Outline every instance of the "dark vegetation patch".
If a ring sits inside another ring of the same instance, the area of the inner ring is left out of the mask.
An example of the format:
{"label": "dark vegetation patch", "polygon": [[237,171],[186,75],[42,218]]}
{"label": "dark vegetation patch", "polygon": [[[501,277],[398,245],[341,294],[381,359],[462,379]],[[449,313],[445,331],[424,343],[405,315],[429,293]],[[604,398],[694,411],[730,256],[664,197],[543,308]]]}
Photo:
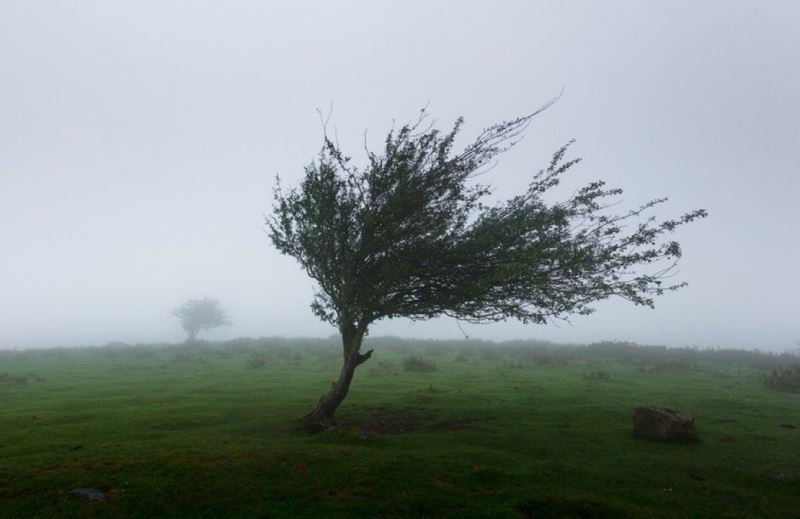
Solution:
{"label": "dark vegetation patch", "polygon": [[772,389],[783,391],[800,391],[800,364],[797,364],[789,366],[774,368],[767,374],[762,376],[762,381],[764,385]]}
{"label": "dark vegetation patch", "polygon": [[775,468],[768,471],[768,476],[772,479],[778,481],[794,481],[797,477],[797,473],[793,469],[789,468]]}
{"label": "dark vegetation patch", "polygon": [[589,380],[609,380],[612,378],[612,374],[605,370],[590,371],[592,372],[583,373],[582,378]]}
{"label": "dark vegetation patch", "polygon": [[495,362],[500,360],[508,353],[498,348],[491,346],[485,346],[478,349],[479,354],[479,358],[484,361],[491,361]]}
{"label": "dark vegetation patch", "polygon": [[23,384],[27,384],[30,382],[40,382],[44,381],[44,378],[32,372],[29,372],[23,375],[17,375],[10,373],[6,372],[2,372],[0,375],[0,386],[4,385]]}
{"label": "dark vegetation patch", "polygon": [[337,420],[336,429],[355,430],[363,433],[384,434],[390,434],[407,433],[421,429],[435,420],[435,415],[430,411],[416,407],[404,407],[378,406],[361,410],[368,416],[360,419],[346,418]]}
{"label": "dark vegetation patch", "polygon": [[74,497],[91,501],[102,502],[106,502],[107,498],[106,493],[98,489],[94,488],[75,488],[70,491],[69,494]]}
{"label": "dark vegetation patch", "polygon": [[516,349],[511,351],[511,356],[515,359],[517,364],[523,367],[539,366],[560,366],[577,360],[577,357],[568,352],[552,350],[538,349],[524,350],[526,349]]}
{"label": "dark vegetation patch", "polygon": [[346,501],[367,501],[375,499],[375,493],[367,489],[351,488],[339,488],[335,489],[325,488],[313,492],[314,498],[330,500],[337,502]]}
{"label": "dark vegetation patch", "polygon": [[337,420],[335,429],[339,431],[352,431],[363,434],[395,434],[408,433],[420,430],[428,430],[441,432],[462,430],[474,427],[478,419],[466,416],[443,420],[433,411],[425,408],[412,406],[398,407],[385,405],[359,409],[360,417],[347,416]]}
{"label": "dark vegetation patch", "polygon": [[214,353],[216,353],[218,359],[222,359],[225,360],[233,358],[233,354],[234,353],[229,350],[218,350]]}
{"label": "dark vegetation patch", "polygon": [[468,476],[468,482],[477,492],[485,494],[498,494],[503,492],[503,488],[514,480],[514,476],[506,472],[495,466],[490,466],[474,465]]}
{"label": "dark vegetation patch", "polygon": [[166,365],[170,365],[186,363],[193,362],[199,359],[199,354],[192,352],[178,352],[168,361]]}
{"label": "dark vegetation patch", "polygon": [[431,372],[439,370],[434,364],[420,356],[411,356],[404,359],[403,364],[404,371],[415,372]]}
{"label": "dark vegetation patch", "polygon": [[431,383],[425,390],[425,392],[430,393],[442,393],[446,391],[438,387],[436,387]]}
{"label": "dark vegetation patch", "polygon": [[455,431],[472,428],[477,422],[477,420],[469,417],[460,417],[453,420],[449,420],[435,423],[429,427],[430,429],[438,431]]}
{"label": "dark vegetation patch", "polygon": [[459,351],[454,358],[455,363],[456,362],[463,363],[468,362],[472,360],[472,355],[467,351]]}
{"label": "dark vegetation patch", "polygon": [[639,368],[639,371],[645,373],[657,373],[675,371],[700,370],[699,366],[694,362],[684,359],[670,359],[672,360],[658,361],[649,366],[643,366]]}
{"label": "dark vegetation patch", "polygon": [[375,366],[370,368],[369,373],[371,375],[399,375],[399,369],[397,364],[393,362],[378,361]]}
{"label": "dark vegetation patch", "polygon": [[[520,340],[498,343],[481,340],[424,340],[389,337],[371,337],[365,340],[364,347],[410,357],[427,355],[435,358],[448,353],[458,362],[490,361],[501,363],[505,361],[532,366],[563,365],[577,361],[615,361],[641,367],[646,371],[658,371],[702,369],[703,364],[760,370],[782,369],[798,365],[798,356],[788,353],[779,354],[754,350],[682,348],[668,348],[664,346],[644,346],[622,341],[604,341],[584,345],[576,344],[562,345],[546,341]],[[98,347],[58,348],[0,351],[0,361],[77,360],[92,358],[99,354],[113,360],[145,360],[171,352],[177,363],[190,361],[192,353],[210,355],[223,359],[260,352],[268,352],[277,359],[297,361],[306,356],[337,362],[341,361],[341,341],[337,335],[325,339],[268,337],[264,338],[240,338],[219,342],[198,341],[178,344],[160,343],[131,345],[117,342]]]}
{"label": "dark vegetation patch", "polygon": [[613,514],[598,502],[587,500],[572,500],[561,498],[545,498],[543,499],[530,499],[517,506],[516,509],[520,516],[526,519],[599,519],[615,517],[619,515]]}

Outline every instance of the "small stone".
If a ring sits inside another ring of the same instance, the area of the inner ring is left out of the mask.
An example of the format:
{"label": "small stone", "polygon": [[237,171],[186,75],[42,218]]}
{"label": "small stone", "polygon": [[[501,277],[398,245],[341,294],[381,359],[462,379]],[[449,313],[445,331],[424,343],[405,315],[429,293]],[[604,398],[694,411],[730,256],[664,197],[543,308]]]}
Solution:
{"label": "small stone", "polygon": [[655,441],[685,441],[697,439],[693,415],[687,412],[669,408],[663,408],[652,406],[643,406],[635,409],[633,418],[634,432],[636,436]]}
{"label": "small stone", "polygon": [[98,489],[92,488],[75,488],[70,491],[70,495],[77,497],[86,499],[91,501],[106,502],[106,494]]}
{"label": "small stone", "polygon": [[782,481],[787,481],[794,480],[796,476],[792,470],[783,468],[777,468],[770,471],[769,475],[772,479]]}

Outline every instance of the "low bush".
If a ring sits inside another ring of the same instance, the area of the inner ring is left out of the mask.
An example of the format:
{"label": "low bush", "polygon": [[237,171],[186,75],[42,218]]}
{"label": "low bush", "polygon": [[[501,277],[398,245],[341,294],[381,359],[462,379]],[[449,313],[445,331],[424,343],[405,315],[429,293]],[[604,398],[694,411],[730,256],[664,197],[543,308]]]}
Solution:
{"label": "low bush", "polygon": [[430,372],[435,371],[438,369],[435,365],[419,356],[412,356],[406,358],[403,363],[405,371],[416,372]]}
{"label": "low bush", "polygon": [[787,391],[800,391],[800,364],[773,369],[767,374],[762,377],[763,384],[772,389]]}
{"label": "low bush", "polygon": [[612,377],[611,373],[605,370],[599,370],[586,373],[583,374],[583,378],[589,380],[610,380]]}
{"label": "low bush", "polygon": [[247,363],[247,367],[254,369],[265,367],[269,363],[270,357],[266,353],[260,352],[252,353],[248,356]]}
{"label": "low bush", "polygon": [[38,375],[34,373],[30,372],[25,375],[16,375],[6,372],[2,372],[4,373],[0,373],[0,384],[26,384],[29,382],[40,382],[45,380]]}
{"label": "low bush", "polygon": [[455,356],[454,361],[459,363],[468,362],[472,359],[469,353],[465,351],[461,351]]}

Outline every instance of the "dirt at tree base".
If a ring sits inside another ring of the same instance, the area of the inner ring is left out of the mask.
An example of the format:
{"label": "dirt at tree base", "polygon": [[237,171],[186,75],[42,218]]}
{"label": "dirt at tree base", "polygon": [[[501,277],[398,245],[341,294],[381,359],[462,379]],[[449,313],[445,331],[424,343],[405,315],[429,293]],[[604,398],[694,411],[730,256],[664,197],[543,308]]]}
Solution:
{"label": "dirt at tree base", "polygon": [[349,416],[337,419],[332,430],[355,431],[364,434],[400,434],[422,430],[443,431],[454,431],[472,428],[479,420],[471,417],[460,417],[444,420],[440,420],[434,412],[420,407],[405,407],[377,406],[375,407],[366,407],[359,409],[368,416],[360,419]]}

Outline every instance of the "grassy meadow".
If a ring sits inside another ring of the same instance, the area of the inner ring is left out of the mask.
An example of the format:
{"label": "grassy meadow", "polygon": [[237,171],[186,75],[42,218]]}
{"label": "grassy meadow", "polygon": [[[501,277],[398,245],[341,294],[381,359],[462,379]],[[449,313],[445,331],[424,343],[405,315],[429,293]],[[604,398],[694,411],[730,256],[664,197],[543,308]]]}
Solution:
{"label": "grassy meadow", "polygon": [[[372,359],[357,370],[351,393],[338,412],[338,426],[316,435],[303,432],[296,422],[328,388],[341,366],[338,341],[275,338],[189,345],[111,345],[101,348],[0,352],[0,517],[579,517],[800,517],[800,393],[768,387],[763,381],[768,372],[799,359],[748,352],[647,348],[621,343],[558,347],[538,342],[421,341],[374,337],[366,346],[376,348]],[[653,443],[632,437],[632,413],[640,405],[670,406],[695,413],[699,443]],[[96,488],[107,496],[103,503],[71,496],[74,488]]]}

